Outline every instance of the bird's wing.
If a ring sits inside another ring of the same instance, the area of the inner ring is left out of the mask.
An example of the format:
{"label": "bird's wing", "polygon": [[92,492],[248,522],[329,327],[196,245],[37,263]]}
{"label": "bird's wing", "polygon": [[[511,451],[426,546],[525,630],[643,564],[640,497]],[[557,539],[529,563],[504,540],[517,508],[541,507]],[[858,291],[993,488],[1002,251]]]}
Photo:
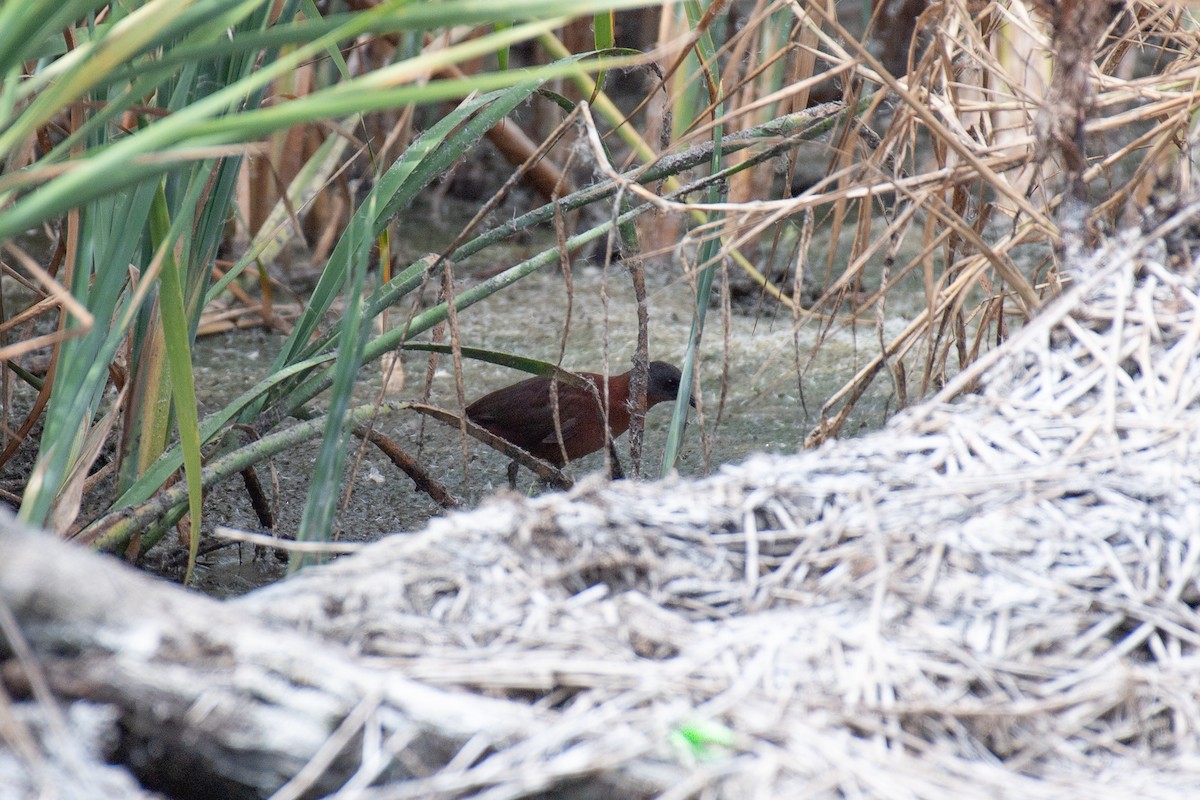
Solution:
{"label": "bird's wing", "polygon": [[[471,419],[477,424],[507,438],[515,444],[527,448],[556,442],[553,409],[548,392],[527,392],[516,402],[505,403],[471,413]],[[576,392],[566,392],[560,386],[559,409],[560,429],[564,440],[569,439],[575,430],[579,413],[586,413],[587,406],[595,404],[593,400]]]}

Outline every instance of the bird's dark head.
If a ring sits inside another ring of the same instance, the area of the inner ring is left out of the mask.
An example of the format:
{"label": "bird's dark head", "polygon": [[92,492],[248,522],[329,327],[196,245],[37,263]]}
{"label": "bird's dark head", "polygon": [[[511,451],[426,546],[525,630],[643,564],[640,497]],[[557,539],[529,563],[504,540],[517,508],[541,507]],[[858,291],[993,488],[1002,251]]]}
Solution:
{"label": "bird's dark head", "polygon": [[[647,407],[652,406],[658,403],[673,401],[677,398],[681,383],[682,376],[680,370],[673,365],[662,361],[654,361],[649,364],[647,387]],[[695,406],[694,398],[689,398],[689,405]]]}

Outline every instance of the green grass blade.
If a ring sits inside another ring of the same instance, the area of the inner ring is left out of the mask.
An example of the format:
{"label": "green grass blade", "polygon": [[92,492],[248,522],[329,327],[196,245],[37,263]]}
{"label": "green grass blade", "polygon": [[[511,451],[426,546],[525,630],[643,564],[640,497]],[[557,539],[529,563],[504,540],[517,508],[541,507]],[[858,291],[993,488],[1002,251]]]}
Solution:
{"label": "green grass blade", "polygon": [[[613,10],[609,10],[597,12],[593,18],[594,47],[595,51],[604,51],[613,47],[615,42],[615,15]],[[595,80],[595,88],[591,99],[593,100],[603,89],[607,72],[602,70],[597,73]]]}
{"label": "green grass blade", "polygon": [[[579,72],[580,64],[559,62],[545,67],[518,72],[485,74],[468,78],[442,80],[416,86],[366,86],[368,76],[332,89],[321,91],[272,107],[239,113],[221,103],[239,102],[246,92],[261,87],[259,75],[273,71],[267,66],[233,86],[243,90],[230,95],[224,89],[132,135],[76,161],[67,172],[40,170],[36,166],[9,176],[0,176],[0,196],[45,178],[48,182],[38,190],[20,197],[0,214],[0,238],[14,235],[79,204],[178,168],[180,163],[209,155],[200,149],[240,143],[298,124],[326,118],[380,110],[408,104],[426,104],[519,84],[523,80],[547,80]],[[605,59],[605,65],[614,68],[636,64],[641,57]],[[524,34],[536,28],[524,27],[513,30]],[[454,54],[465,57],[471,53],[463,51]]]}
{"label": "green grass blade", "polygon": [[[372,240],[370,220],[376,209],[370,208],[368,214],[358,217],[349,228],[350,245],[345,254],[348,263],[338,271],[346,276],[344,331],[334,369],[334,378],[325,430],[296,539],[300,541],[330,541],[342,477],[348,431],[346,420],[369,326],[365,318],[363,294]],[[288,567],[289,575],[308,565],[322,560],[319,556],[307,553],[293,553]]]}
{"label": "green grass blade", "polygon": [[0,73],[6,73],[22,64],[30,49],[53,35],[61,36],[61,31],[74,21],[86,17],[91,11],[109,4],[104,0],[69,0],[51,3],[25,2],[10,0],[0,5]]}
{"label": "green grass blade", "polygon": [[31,524],[45,526],[49,510],[77,452],[77,433],[95,417],[109,376],[108,368],[134,320],[137,312],[126,293],[127,265],[133,262],[135,251],[143,244],[143,231],[154,195],[154,186],[145,186],[118,200],[110,198],[84,206],[80,214],[80,246],[75,263],[69,265],[74,292],[95,318],[93,328],[80,337],[66,341],[60,349],[51,398],[46,410],[39,454],[22,500],[19,516]]}
{"label": "green grass blade", "polygon": [[[183,457],[185,478],[187,484],[191,525],[188,563],[184,584],[190,582],[194,569],[201,532],[201,508],[202,502],[200,432],[191,355],[190,324],[185,309],[183,286],[179,263],[168,251],[175,238],[168,233],[161,246],[166,248],[160,280],[160,307],[166,355],[170,373],[170,381]],[[161,206],[156,203],[156,227],[168,222],[165,192],[160,191]]]}
{"label": "green grass blade", "polygon": [[[706,314],[710,301],[712,285],[719,262],[720,241],[716,235],[709,235],[702,244],[699,253],[700,272],[697,278],[696,298],[688,344],[681,369],[682,377],[666,439],[661,473],[664,477],[674,468],[681,447],[693,390],[695,367],[702,339]],[[697,53],[707,77],[705,84],[709,89],[713,119],[721,119],[724,108],[716,50],[710,31],[705,27],[696,43]],[[715,124],[710,135],[714,145],[710,166],[711,172],[720,172],[723,159],[720,143],[723,136],[723,125]],[[700,25],[705,16],[697,0],[684,0],[683,7],[690,23],[694,28]],[[708,193],[708,203],[719,203],[725,198],[724,186],[713,184]],[[713,227],[722,214],[713,210],[706,215],[706,226]]]}
{"label": "green grass blade", "polygon": [[[504,352],[466,346],[458,348],[458,352],[465,358],[507,367],[537,376],[550,376],[562,371],[555,363]],[[448,355],[454,351],[450,345],[426,343],[407,343],[401,346],[404,350],[431,352]]]}

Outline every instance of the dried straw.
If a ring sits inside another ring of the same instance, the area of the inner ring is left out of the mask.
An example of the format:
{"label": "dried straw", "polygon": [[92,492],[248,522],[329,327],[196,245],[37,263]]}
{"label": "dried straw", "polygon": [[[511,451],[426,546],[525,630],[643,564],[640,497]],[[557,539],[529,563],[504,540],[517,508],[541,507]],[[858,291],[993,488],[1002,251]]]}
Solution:
{"label": "dried straw", "polygon": [[[601,779],[640,797],[1108,798],[1200,796],[1200,569],[1200,266],[1191,260],[1198,207],[1183,207],[1158,232],[1125,234],[1074,266],[1067,292],[1006,344],[930,402],[903,413],[880,433],[790,457],[758,457],[699,482],[676,478],[657,484],[584,482],[571,493],[532,500],[502,495],[476,511],[435,521],[421,534],[392,537],[354,556],[239,601],[252,611],[342,642],[421,681],[532,702],[547,718],[546,734],[481,756],[485,747],[427,779],[367,789],[355,783],[338,797],[516,797],[555,786],[563,797]],[[683,746],[680,734],[702,724],[721,725],[701,745]],[[953,399],[967,385],[978,393]]]}

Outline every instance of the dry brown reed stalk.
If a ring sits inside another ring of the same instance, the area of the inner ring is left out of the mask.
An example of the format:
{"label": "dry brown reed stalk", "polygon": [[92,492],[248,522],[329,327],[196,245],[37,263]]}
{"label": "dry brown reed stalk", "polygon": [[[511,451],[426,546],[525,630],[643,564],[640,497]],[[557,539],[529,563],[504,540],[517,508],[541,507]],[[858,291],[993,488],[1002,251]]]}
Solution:
{"label": "dry brown reed stalk", "polygon": [[[838,433],[857,401],[886,367],[895,386],[906,375],[921,375],[920,383],[905,383],[911,400],[927,396],[986,348],[1030,317],[1061,288],[1063,199],[1073,193],[1084,202],[1078,227],[1087,239],[1134,219],[1158,180],[1187,185],[1187,159],[1180,157],[1200,95],[1200,65],[1195,36],[1179,7],[1150,2],[1057,4],[1040,15],[1019,0],[954,1],[919,5],[907,74],[893,73],[894,53],[886,65],[823,3],[757,4],[724,48],[725,125],[742,125],[770,103],[802,101],[823,68],[839,79],[847,103],[879,87],[868,111],[827,138],[825,176],[795,196],[750,194],[735,180],[727,203],[672,205],[674,211],[717,210],[725,214],[723,255],[756,251],[767,236],[773,253],[782,233],[811,213],[824,230],[821,254],[797,253],[809,277],[820,277],[823,293],[811,310],[794,312],[798,326],[834,320],[836,330],[873,318],[885,333],[874,358],[824,405],[822,422],[807,437],[810,446]],[[925,309],[900,315],[904,303],[882,316],[873,312],[893,291],[910,292],[919,276]],[[760,66],[786,59],[793,88],[770,93]],[[880,40],[896,33],[898,1],[876,8]],[[781,9],[791,14],[795,27],[781,49],[770,49]],[[677,74],[671,87],[678,94],[685,78]]]}

